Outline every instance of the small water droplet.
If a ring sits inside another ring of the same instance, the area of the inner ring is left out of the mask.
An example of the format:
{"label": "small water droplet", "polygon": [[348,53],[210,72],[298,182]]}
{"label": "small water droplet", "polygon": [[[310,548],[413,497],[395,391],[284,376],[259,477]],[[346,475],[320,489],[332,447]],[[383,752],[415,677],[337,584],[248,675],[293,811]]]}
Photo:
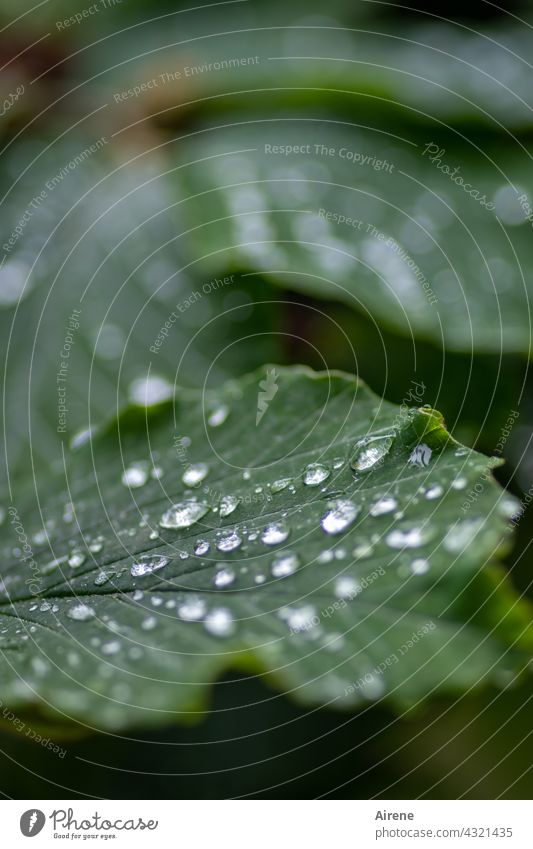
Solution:
{"label": "small water droplet", "polygon": [[439,484],[435,484],[426,490],[425,494],[425,498],[429,500],[434,500],[442,496],[443,492],[443,487]]}
{"label": "small water droplet", "polygon": [[73,568],[77,568],[83,565],[86,559],[86,555],[82,552],[78,551],[73,551],[68,560],[68,564]]}
{"label": "small water droplet", "polygon": [[458,522],[450,528],[446,536],[443,541],[443,545],[446,550],[451,553],[461,553],[473,540],[484,524],[484,519],[479,518],[477,519],[470,519]]}
{"label": "small water droplet", "polygon": [[273,560],[271,566],[271,572],[274,577],[278,578],[287,577],[295,573],[299,567],[300,563],[298,555],[292,552],[287,551],[278,554]]}
{"label": "small water droplet", "polygon": [[192,500],[188,500],[174,505],[163,514],[159,523],[162,528],[169,529],[185,529],[190,527],[204,517],[209,511],[209,506],[204,502]]}
{"label": "small water droplet", "polygon": [[213,581],[214,585],[218,588],[224,588],[233,584],[235,580],[235,574],[234,570],[230,567],[223,566],[215,575]]}
{"label": "small water droplet", "polygon": [[358,441],[354,447],[353,454],[350,463],[353,470],[360,472],[367,472],[377,467],[384,459],[391,449],[394,439],[394,434],[390,434],[371,437],[366,437]]}
{"label": "small water droplet", "polygon": [[228,552],[232,551],[238,548],[242,543],[242,539],[239,534],[235,531],[232,532],[221,537],[216,543],[216,547],[219,551]]}
{"label": "small water droplet", "polygon": [[202,556],[208,553],[210,549],[210,543],[206,540],[198,540],[195,544],[194,550],[194,554],[198,556]]}
{"label": "small water droplet", "polygon": [[395,549],[414,548],[422,546],[432,538],[433,532],[429,529],[423,529],[414,525],[414,527],[400,528],[393,530],[387,535],[386,542],[389,546]]}
{"label": "small water droplet", "polygon": [[425,574],[429,569],[429,561],[424,558],[416,558],[410,565],[410,569],[413,574],[418,575]]}
{"label": "small water droplet", "polygon": [[387,514],[396,510],[398,504],[395,498],[391,496],[385,496],[374,503],[369,512],[371,516],[376,517]]}
{"label": "small water droplet", "polygon": [[188,466],[188,467],[184,472],[181,479],[184,485],[190,488],[193,488],[197,486],[207,477],[209,469],[207,463],[196,463]]}
{"label": "small water droplet", "polygon": [[361,592],[361,586],[355,577],[345,575],[338,578],[335,583],[334,588],[334,592],[337,598],[342,599],[352,599]]}
{"label": "small water droplet", "polygon": [[157,620],[155,616],[149,616],[144,619],[141,624],[142,630],[153,630],[157,624]]}
{"label": "small water droplet", "polygon": [[178,606],[177,613],[180,618],[187,621],[199,621],[205,616],[206,610],[206,605],[203,599],[195,596],[192,596]]}
{"label": "small water droplet", "polygon": [[94,609],[88,605],[83,603],[80,603],[68,608],[66,615],[71,619],[77,621],[87,621],[92,619],[96,616]]}
{"label": "small water droplet", "polygon": [[270,546],[279,544],[287,540],[290,531],[287,525],[283,522],[272,522],[264,528],[260,538],[263,543]]}
{"label": "small water droplet", "polygon": [[122,475],[122,483],[131,489],[139,488],[145,485],[148,479],[148,470],[145,465],[133,464],[126,469],[125,469]]}
{"label": "small water droplet", "polygon": [[229,636],[235,630],[235,624],[230,611],[225,608],[213,608],[207,615],[205,619],[205,627],[208,632],[215,636]]}
{"label": "small water droplet", "polygon": [[338,499],[328,503],[328,512],[321,518],[321,527],[326,533],[334,535],[340,533],[345,530],[354,522],[360,511],[358,507],[351,501],[347,499]]}
{"label": "small water droplet", "polygon": [[303,483],[308,486],[318,486],[330,476],[330,471],[326,466],[320,463],[311,463],[306,466],[303,475]]}
{"label": "small water droplet", "polygon": [[292,478],[288,477],[286,478],[281,478],[274,481],[271,485],[271,493],[278,493],[282,491],[288,487],[292,482]]}
{"label": "small water droplet", "polygon": [[241,498],[237,496],[229,494],[231,495],[225,495],[221,498],[219,508],[219,514],[221,518],[225,518],[235,511],[241,500]]}
{"label": "small water droplet", "polygon": [[101,648],[102,653],[106,655],[113,655],[119,652],[121,648],[121,644],[118,640],[114,640],[103,644]]}
{"label": "small water droplet", "polygon": [[92,541],[88,547],[91,553],[98,553],[102,551],[104,542],[104,538],[102,536],[98,536]]}
{"label": "small water droplet", "polygon": [[159,570],[165,566],[170,562],[170,558],[160,555],[145,554],[141,556],[131,567],[130,572],[133,577],[141,577]]}
{"label": "small water droplet", "polygon": [[465,477],[459,476],[461,477],[457,477],[454,481],[452,481],[451,485],[454,490],[460,490],[464,489],[467,485],[467,480]]}
{"label": "small water droplet", "polygon": [[228,405],[224,404],[221,404],[211,411],[207,419],[208,423],[211,427],[219,427],[225,422],[228,417],[230,410]]}

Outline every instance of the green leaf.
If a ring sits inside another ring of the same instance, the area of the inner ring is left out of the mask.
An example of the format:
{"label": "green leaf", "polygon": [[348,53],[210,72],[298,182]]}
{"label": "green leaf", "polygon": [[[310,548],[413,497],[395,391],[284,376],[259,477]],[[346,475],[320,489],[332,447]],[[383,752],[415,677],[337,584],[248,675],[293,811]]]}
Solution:
{"label": "green leaf", "polygon": [[[3,526],[0,616],[0,699],[18,713],[38,712],[43,720],[112,728],[192,719],[205,707],[210,683],[229,667],[258,672],[303,704],[355,708],[382,697],[397,707],[412,705],[439,690],[465,690],[482,683],[501,682],[523,664],[532,640],[528,612],[486,564],[498,554],[508,534],[508,518],[518,507],[490,476],[491,461],[451,440],[434,411],[400,408],[378,398],[355,378],[341,372],[315,373],[303,368],[269,367],[213,391],[179,390],[175,398],[150,411],[131,409],[67,459],[66,474],[39,492],[39,511],[13,504]],[[474,486],[477,498],[464,508]]]}
{"label": "green leaf", "polygon": [[246,269],[289,288],[328,300],[339,300],[405,336],[427,339],[440,347],[460,351],[529,353],[530,346],[529,302],[532,297],[533,244],[527,187],[532,179],[531,164],[517,151],[486,146],[483,152],[433,137],[394,135],[388,132],[349,127],[327,119],[288,118],[248,121],[241,120],[225,127],[204,128],[180,153],[182,208],[192,231],[186,245],[207,270]]}

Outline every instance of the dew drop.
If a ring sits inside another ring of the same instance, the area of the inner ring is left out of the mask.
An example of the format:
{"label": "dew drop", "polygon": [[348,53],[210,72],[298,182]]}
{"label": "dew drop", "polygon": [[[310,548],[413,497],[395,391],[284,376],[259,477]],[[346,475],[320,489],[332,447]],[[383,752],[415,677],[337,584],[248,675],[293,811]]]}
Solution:
{"label": "dew drop", "polygon": [[417,558],[410,563],[410,568],[411,572],[415,575],[419,575],[424,574],[429,570],[429,560],[422,558]]}
{"label": "dew drop", "polygon": [[329,502],[328,506],[328,512],[321,518],[321,527],[326,533],[334,535],[342,532],[348,528],[355,520],[360,511],[358,507],[351,501],[347,499],[340,499]]}
{"label": "dew drop", "polygon": [[148,479],[148,469],[144,466],[138,464],[134,464],[125,469],[122,475],[122,483],[131,489],[139,488],[145,485]]}
{"label": "dew drop", "polygon": [[443,488],[440,484],[436,484],[426,490],[425,494],[425,498],[429,500],[434,500],[442,496],[443,492]]}
{"label": "dew drop", "polygon": [[391,496],[385,496],[374,503],[369,512],[371,516],[376,517],[387,514],[396,510],[398,504],[396,499]]}
{"label": "dew drop", "polygon": [[290,533],[288,526],[283,522],[272,522],[264,528],[260,538],[265,545],[276,545],[286,541]]}
{"label": "dew drop", "polygon": [[192,500],[188,500],[173,505],[170,509],[165,512],[161,518],[159,524],[162,528],[169,529],[185,529],[190,527],[204,517],[210,509],[208,505],[204,502]]}
{"label": "dew drop", "polygon": [[155,616],[149,616],[144,619],[141,624],[141,628],[144,630],[153,630],[157,624],[157,620]]}
{"label": "dew drop", "polygon": [[86,555],[79,551],[75,551],[71,553],[71,554],[68,560],[68,564],[73,568],[77,568],[83,565],[86,559]]}
{"label": "dew drop", "polygon": [[186,621],[199,621],[205,616],[206,610],[206,605],[202,598],[192,596],[178,606],[177,613],[180,618]]}
{"label": "dew drop", "polygon": [[280,578],[289,576],[295,573],[299,567],[300,562],[297,554],[292,552],[288,552],[279,553],[273,560],[271,566],[271,572],[273,577]]}
{"label": "dew drop", "polygon": [[446,536],[443,541],[443,545],[446,550],[451,553],[461,553],[473,540],[484,524],[484,519],[480,518],[476,519],[469,519],[464,521],[458,522],[450,528]]}
{"label": "dew drop", "polygon": [[373,437],[366,437],[358,441],[354,447],[354,451],[350,463],[352,469],[359,472],[367,472],[377,467],[383,460],[389,452],[395,439],[393,434]]}
{"label": "dew drop", "polygon": [[215,636],[229,636],[235,630],[235,624],[232,616],[229,610],[225,608],[213,608],[207,615],[205,619],[205,627],[208,632]]}
{"label": "dew drop", "polygon": [[271,485],[271,493],[278,493],[282,491],[288,487],[292,482],[292,478],[288,477],[286,478],[281,478],[274,481]]}
{"label": "dew drop", "polygon": [[461,477],[457,477],[453,482],[452,480],[451,487],[455,490],[460,490],[464,489],[467,485],[467,480],[465,477],[459,476]]}
{"label": "dew drop", "polygon": [[194,550],[194,554],[198,556],[202,556],[208,553],[210,549],[210,543],[206,540],[199,540],[195,543]]}
{"label": "dew drop", "polygon": [[306,466],[303,475],[303,483],[308,486],[318,486],[330,476],[330,472],[326,466],[320,463],[311,463]]}
{"label": "dew drop", "polygon": [[68,609],[66,614],[68,618],[77,621],[87,621],[93,619],[95,616],[95,612],[93,608],[86,604],[81,603],[73,606]]}
{"label": "dew drop", "polygon": [[209,469],[207,463],[196,463],[188,466],[188,467],[184,472],[181,479],[184,485],[191,488],[198,486],[207,476]]}
{"label": "dew drop", "polygon": [[121,644],[118,640],[114,640],[103,644],[101,648],[102,653],[106,655],[113,655],[119,652],[121,648]]}
{"label": "dew drop", "polygon": [[219,551],[228,552],[232,551],[238,548],[242,543],[242,539],[237,532],[234,531],[230,533],[225,535],[218,540],[216,544],[216,547]]}
{"label": "dew drop", "polygon": [[234,583],[235,579],[235,574],[234,570],[230,567],[224,567],[218,570],[213,580],[214,585],[218,588],[224,588],[230,586]]}
{"label": "dew drop", "polygon": [[231,495],[225,495],[221,498],[219,508],[219,514],[221,518],[225,518],[234,512],[241,500],[241,498],[237,496],[229,494]]}
{"label": "dew drop", "polygon": [[432,538],[433,532],[428,529],[424,529],[416,527],[405,528],[392,530],[386,537],[386,542],[390,547],[395,549],[414,548],[422,546]]}
{"label": "dew drop", "polygon": [[131,566],[130,572],[133,577],[141,577],[152,573],[159,570],[165,566],[170,562],[170,558],[160,555],[145,554],[141,556],[138,561]]}
{"label": "dew drop", "polygon": [[211,427],[217,427],[221,426],[225,422],[228,417],[230,410],[228,405],[224,404],[221,404],[211,411],[207,419],[208,423]]}
{"label": "dew drop", "polygon": [[352,599],[361,592],[361,586],[355,577],[348,576],[341,576],[336,581],[334,587],[334,592],[337,598],[342,599]]}

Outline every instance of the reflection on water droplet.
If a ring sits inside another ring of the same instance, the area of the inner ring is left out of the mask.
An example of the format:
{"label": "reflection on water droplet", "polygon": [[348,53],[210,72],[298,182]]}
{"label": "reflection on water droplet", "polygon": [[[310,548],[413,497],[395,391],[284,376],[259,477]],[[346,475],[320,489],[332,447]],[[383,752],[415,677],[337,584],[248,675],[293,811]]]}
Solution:
{"label": "reflection on water droplet", "polygon": [[130,572],[133,577],[141,577],[159,570],[165,566],[170,562],[170,558],[160,555],[155,555],[147,554],[141,556],[136,563],[131,566]]}
{"label": "reflection on water droplet", "polygon": [[398,504],[395,498],[391,496],[385,496],[374,503],[369,512],[371,516],[376,517],[393,512],[397,508]]}
{"label": "reflection on water droplet", "polygon": [[192,488],[197,486],[207,477],[209,469],[207,464],[203,463],[190,464],[181,477],[182,481],[185,486]]}
{"label": "reflection on water droplet", "polygon": [[241,498],[237,496],[233,495],[224,495],[220,501],[219,510],[219,514],[221,518],[225,518],[235,511],[241,500]]}
{"label": "reflection on water droplet", "polygon": [[234,632],[235,624],[231,612],[225,608],[213,608],[207,615],[205,619],[205,627],[208,632],[215,636],[227,636]]}
{"label": "reflection on water droplet", "polygon": [[242,539],[239,534],[235,531],[232,532],[221,537],[216,543],[216,547],[219,551],[228,552],[232,551],[238,548],[242,543]]}
{"label": "reflection on water droplet", "polygon": [[350,463],[353,470],[360,472],[367,472],[377,467],[384,459],[391,449],[394,439],[394,434],[389,434],[373,437],[366,437],[358,441],[354,447],[353,454]]}
{"label": "reflection on water droplet", "polygon": [[267,545],[276,545],[281,543],[288,539],[290,531],[287,525],[283,522],[273,522],[266,526],[261,535],[261,541]]}
{"label": "reflection on water droplet", "polygon": [[159,523],[162,528],[169,529],[184,529],[190,527],[206,515],[210,508],[205,502],[200,502],[193,500],[188,500],[174,505],[163,514]]}
{"label": "reflection on water droplet", "polygon": [[311,463],[306,466],[303,475],[303,481],[306,486],[318,486],[330,476],[330,471],[326,466],[320,463]]}
{"label": "reflection on water droplet", "polygon": [[299,559],[296,553],[288,552],[289,551],[278,554],[273,560],[271,566],[271,572],[273,576],[278,578],[290,576],[296,572],[299,567],[300,563]]}
{"label": "reflection on water droplet", "polygon": [[321,527],[326,533],[334,535],[340,533],[346,529],[353,523],[360,511],[360,509],[351,501],[347,499],[338,499],[328,503],[328,512],[321,518]]}
{"label": "reflection on water droplet", "polygon": [[71,619],[77,621],[87,621],[94,618],[96,614],[93,608],[86,604],[80,603],[68,608],[66,615]]}

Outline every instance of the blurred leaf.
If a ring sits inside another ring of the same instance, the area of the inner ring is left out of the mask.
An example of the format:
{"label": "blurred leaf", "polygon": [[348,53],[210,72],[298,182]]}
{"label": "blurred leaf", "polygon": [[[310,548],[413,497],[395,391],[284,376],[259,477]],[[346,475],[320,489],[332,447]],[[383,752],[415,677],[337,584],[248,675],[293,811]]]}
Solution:
{"label": "blurred leaf", "polygon": [[[0,632],[2,701],[17,712],[37,711],[41,718],[113,729],[191,719],[204,707],[208,684],[230,667],[258,671],[302,703],[354,708],[384,697],[398,707],[414,704],[438,690],[465,690],[483,683],[505,681],[507,673],[520,667],[532,643],[529,612],[490,570],[469,589],[484,564],[498,553],[507,534],[507,519],[518,507],[490,477],[491,460],[456,444],[445,431],[439,414],[426,408],[406,410],[384,402],[349,375],[270,367],[212,391],[180,390],[174,399],[151,410],[132,408],[68,460],[65,479],[48,480],[34,514],[20,505],[12,507],[4,531]],[[460,506],[481,475],[487,481],[466,517]],[[29,549],[13,555],[13,535],[27,534]]]}

